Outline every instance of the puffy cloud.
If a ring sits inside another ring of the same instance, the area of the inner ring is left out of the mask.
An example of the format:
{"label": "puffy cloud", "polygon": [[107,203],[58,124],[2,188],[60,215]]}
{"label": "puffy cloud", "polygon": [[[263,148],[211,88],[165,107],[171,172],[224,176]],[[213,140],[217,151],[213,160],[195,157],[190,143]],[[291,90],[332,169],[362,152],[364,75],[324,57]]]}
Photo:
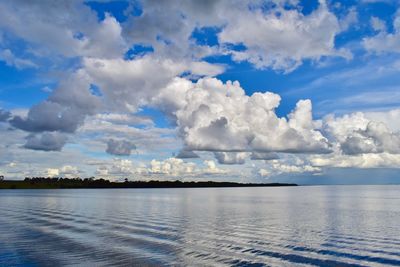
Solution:
{"label": "puffy cloud", "polygon": [[[162,59],[148,55],[130,60],[117,59],[111,60],[88,58],[84,60],[84,69],[100,88],[109,108],[128,111],[135,112],[142,106],[154,104],[160,104],[160,109],[166,109],[170,108],[175,109],[181,106],[179,102],[183,97],[185,86],[183,85],[180,90],[176,88],[178,95],[174,95],[171,90],[166,91],[169,95],[169,99],[163,98],[164,102],[158,99],[162,89],[167,88],[169,83],[176,83],[181,82],[179,85],[182,85],[182,81],[174,78],[186,71],[190,71],[190,67],[183,62],[179,62],[167,59]],[[192,72],[197,75],[205,74],[202,72]],[[200,71],[208,72],[202,68]]]}
{"label": "puffy cloud", "polygon": [[218,168],[213,160],[204,160],[203,165],[204,163],[205,167],[203,170],[203,173],[206,174],[222,174],[227,173],[227,171],[222,169]]}
{"label": "puffy cloud", "polygon": [[[17,0],[12,3],[6,2],[0,3],[0,8],[3,12],[4,16],[0,17],[0,28],[7,32],[32,44],[32,50],[34,50],[36,55],[45,55],[51,53],[59,54],[67,57],[86,56],[109,58],[122,56],[127,47],[121,35],[122,30],[120,25],[111,15],[106,15],[103,21],[98,21],[96,13],[89,8],[83,1],[58,2],[48,1],[31,1]],[[60,16],[60,14],[65,14],[65,16]]]}
{"label": "puffy cloud", "polygon": [[56,90],[52,92],[48,99],[32,107],[29,111],[26,118],[20,116],[16,116],[10,120],[11,125],[17,128],[30,132],[57,131],[72,133],[83,123],[86,116],[94,113],[96,109],[100,106],[100,102],[99,98],[90,92],[90,82],[85,74],[79,71],[61,82]]}
{"label": "puffy cloud", "polygon": [[355,7],[352,7],[344,18],[342,18],[339,22],[341,30],[344,31],[348,29],[353,25],[355,25],[358,21],[358,14]]}
{"label": "puffy cloud", "polygon": [[400,132],[400,109],[395,109],[391,110],[378,112],[364,112],[365,117],[369,120],[372,121],[381,122],[385,124],[391,131],[396,132]]}
{"label": "puffy cloud", "polygon": [[330,152],[328,141],[317,129],[317,124],[312,120],[311,109],[311,102],[307,100],[299,101],[292,113],[288,115],[289,119],[276,117],[275,109],[280,103],[280,96],[269,92],[263,93],[255,93],[248,97],[237,81],[224,83],[216,79],[206,78],[198,81],[186,93],[186,105],[176,112],[178,127],[187,147],[191,150],[200,150],[222,152],[274,152],[313,153],[325,153]]}
{"label": "puffy cloud", "polygon": [[66,165],[65,165],[60,168],[47,168],[46,171],[45,176],[50,177],[56,177],[71,178],[75,178],[79,176],[80,172],[76,166]]}
{"label": "puffy cloud", "polygon": [[[277,0],[266,3],[250,1],[235,1],[231,2],[221,1],[182,1],[178,0],[165,3],[157,1],[143,1],[143,13],[139,16],[130,17],[124,29],[125,35],[133,41],[152,45],[158,53],[172,57],[191,57],[200,58],[212,54],[231,54],[236,61],[247,60],[259,68],[270,67],[279,70],[290,71],[297,67],[305,59],[317,60],[324,56],[350,56],[348,51],[335,49],[334,38],[343,29],[335,15],[329,11],[325,1],[319,1],[319,7],[310,14],[306,15],[299,11],[297,1],[283,1]],[[208,27],[219,28],[218,39],[219,43],[212,47],[197,44],[192,37],[193,30],[200,30]],[[356,20],[354,12],[350,12],[344,24],[348,25]],[[244,46],[242,50],[233,49],[231,44]]]}
{"label": "puffy cloud", "polygon": [[43,132],[45,133],[35,134],[31,134],[26,137],[26,143],[24,146],[25,148],[34,150],[53,151],[61,151],[62,147],[66,144],[67,139],[65,135],[55,132]]}
{"label": "puffy cloud", "polygon": [[386,152],[394,154],[400,153],[400,133],[391,131],[383,122],[368,119],[364,113],[358,112],[360,113],[355,113],[336,118],[331,116],[325,119],[326,129],[327,133],[338,142],[343,153],[351,155],[367,153],[381,153]]}
{"label": "puffy cloud", "polygon": [[46,171],[47,177],[55,177],[59,176],[59,169],[53,168],[48,168]]}
{"label": "puffy cloud", "polygon": [[235,44],[240,44],[244,45],[245,49],[241,50],[228,49],[228,53],[232,54],[234,60],[241,61],[246,60],[252,63],[259,68],[270,67],[277,70],[291,71],[301,64],[304,59],[310,59],[317,60],[324,56],[340,56],[349,57],[349,53],[343,50],[339,51],[335,49],[335,36],[341,31],[338,19],[328,9],[325,1],[320,0],[318,8],[308,15],[304,15],[296,9],[286,9],[279,6],[275,9],[270,10],[266,12],[262,10],[262,3],[258,8],[256,4],[251,8],[246,8],[239,15],[234,13],[227,24],[218,35],[220,43]]}
{"label": "puffy cloud", "polygon": [[45,101],[32,107],[29,112],[27,118],[23,118],[19,116],[14,117],[10,122],[12,126],[30,132],[55,131],[60,131],[70,133],[75,132],[79,124],[83,123],[84,118],[78,109],[71,109],[62,105],[58,103],[47,101]]}
{"label": "puffy cloud", "polygon": [[184,57],[191,58],[200,58],[214,53],[216,50],[208,46],[197,45],[195,41],[192,40],[191,35],[196,28],[200,28],[204,26],[214,26],[218,27],[223,22],[219,18],[220,14],[236,4],[230,5],[221,1],[191,1],[173,0],[168,2],[158,1],[141,1],[143,11],[140,16],[133,16],[129,17],[127,23],[125,24],[124,31],[126,38],[134,42],[150,45],[155,49],[156,53],[173,58],[180,58]]}
{"label": "puffy cloud", "polygon": [[214,155],[217,160],[219,164],[244,164],[247,156],[247,153],[227,152],[214,152]]}
{"label": "puffy cloud", "polygon": [[112,164],[108,166],[104,164],[97,169],[95,174],[101,176],[106,177],[110,177],[114,176],[117,177],[126,176],[130,176],[134,174],[135,173],[134,168],[132,161],[123,159],[124,160],[120,160],[114,159],[116,160],[113,160]]}
{"label": "puffy cloud", "polygon": [[397,11],[396,17],[393,22],[393,32],[387,32],[384,22],[374,17],[371,19],[371,23],[374,29],[375,30],[379,31],[375,36],[363,38],[363,45],[366,50],[377,53],[390,52],[400,53],[400,11]]}
{"label": "puffy cloud", "polygon": [[396,134],[389,131],[385,124],[377,122],[369,122],[365,130],[360,130],[347,138],[343,144],[342,142],[342,149],[344,153],[349,154],[372,153],[379,153],[383,152],[396,153],[400,153],[400,134]]}
{"label": "puffy cloud", "polygon": [[266,177],[271,175],[271,172],[265,169],[261,168],[260,170],[259,168],[258,174],[262,177]]}
{"label": "puffy cloud", "polygon": [[63,165],[59,170],[59,175],[62,177],[70,177],[74,178],[79,176],[80,172],[76,166],[67,165]]}
{"label": "puffy cloud", "polygon": [[278,163],[274,163],[272,166],[273,171],[279,174],[284,173],[294,173],[313,172],[319,172],[322,170],[318,167],[317,167],[310,165],[304,165],[296,166],[298,165],[293,165]]}
{"label": "puffy cloud", "polygon": [[107,147],[106,152],[113,155],[124,156],[128,156],[131,154],[132,150],[136,149],[136,145],[131,142],[124,140],[119,140],[109,139],[107,143]]}
{"label": "puffy cloud", "polygon": [[227,171],[218,168],[213,160],[205,161],[202,167],[193,162],[187,162],[181,159],[173,158],[168,158],[164,160],[152,160],[147,164],[143,164],[135,165],[131,160],[120,160],[114,159],[111,164],[103,163],[96,171],[96,175],[104,177],[116,178],[125,177],[140,176],[140,179],[148,178],[153,179],[174,179],[178,176],[180,178],[191,177],[198,177],[202,175],[217,175],[226,174]]}
{"label": "puffy cloud", "polygon": [[192,163],[187,163],[185,162],[181,159],[174,158],[170,158],[163,161],[152,160],[150,163],[150,167],[147,171],[152,174],[163,174],[175,176],[185,174],[192,174],[195,170],[196,164]]}

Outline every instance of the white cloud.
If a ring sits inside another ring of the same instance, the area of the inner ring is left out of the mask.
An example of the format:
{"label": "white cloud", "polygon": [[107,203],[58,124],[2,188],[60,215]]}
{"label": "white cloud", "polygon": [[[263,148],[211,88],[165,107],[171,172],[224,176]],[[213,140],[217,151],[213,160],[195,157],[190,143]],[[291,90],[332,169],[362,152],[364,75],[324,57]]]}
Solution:
{"label": "white cloud", "polygon": [[[304,15],[298,10],[298,1],[284,1],[276,0],[266,8],[265,3],[250,1],[235,1],[231,2],[221,1],[168,1],[168,3],[144,1],[143,6],[143,13],[139,16],[129,18],[125,28],[125,34],[129,40],[151,45],[155,48],[155,52],[164,56],[167,55],[173,58],[190,57],[199,58],[213,54],[231,54],[235,60],[240,61],[246,60],[261,68],[272,68],[278,70],[291,71],[301,64],[303,60],[310,59],[316,61],[325,56],[339,56],[347,58],[351,56],[348,51],[335,49],[334,37],[346,27],[340,25],[335,15],[329,11],[325,1],[319,1],[319,7],[310,14]],[[218,37],[220,47],[214,46],[197,45],[191,38],[192,31],[205,27],[221,28]],[[355,12],[350,12],[342,23],[347,27],[357,19]],[[244,45],[246,49],[239,51],[231,48],[231,44]]]}
{"label": "white cloud", "polygon": [[187,162],[181,159],[173,158],[168,158],[164,160],[159,160],[153,159],[148,164],[142,163],[136,164],[130,160],[120,160],[114,159],[111,164],[104,163],[97,169],[96,174],[102,177],[112,178],[131,177],[141,177],[138,179],[165,179],[188,178],[192,179],[210,175],[217,175],[226,174],[227,170],[220,169],[216,166],[215,162],[211,160],[204,161],[203,166],[192,162]]}
{"label": "white cloud", "polygon": [[55,54],[63,55],[67,57],[88,56],[107,58],[120,57],[127,48],[126,44],[121,35],[122,30],[120,25],[111,15],[106,15],[104,21],[98,21],[96,13],[81,1],[62,2],[44,1],[22,1],[18,0],[13,2],[4,2],[0,3],[0,7],[3,15],[0,19],[0,28],[7,32],[32,44],[32,48],[35,54],[41,56]]}
{"label": "white cloud", "polygon": [[271,152],[275,151],[301,153],[326,153],[330,151],[329,144],[319,131],[315,130],[318,126],[312,121],[311,108],[310,100],[299,101],[294,111],[288,115],[289,119],[276,117],[275,108],[279,106],[280,96],[269,92],[263,93],[256,93],[248,97],[237,81],[224,83],[216,79],[200,79],[186,94],[186,105],[176,112],[178,126],[186,146],[191,150],[201,150],[221,152],[249,152],[253,151]]}
{"label": "white cloud", "polygon": [[370,23],[372,27],[375,31],[386,31],[386,26],[385,22],[377,17],[373,17],[375,16],[371,17],[370,22]]}
{"label": "white cloud", "polygon": [[162,174],[174,176],[183,175],[189,175],[195,172],[196,170],[196,165],[195,163],[191,163],[185,162],[181,159],[174,158],[170,158],[162,161],[154,160],[153,159],[150,163],[150,168],[147,169],[147,172],[151,174]]}
{"label": "white cloud", "polygon": [[351,7],[346,15],[346,16],[339,21],[340,27],[342,31],[348,30],[351,26],[356,25],[356,24],[358,21],[358,12],[357,12],[355,7]]}
{"label": "white cloud", "polygon": [[104,121],[119,125],[141,125],[149,127],[154,126],[154,123],[151,117],[145,116],[140,116],[132,114],[120,113],[102,113],[94,115],[94,118],[100,121]]}
{"label": "white cloud", "polygon": [[[138,111],[139,107],[158,104],[160,109],[164,109],[167,111],[171,109],[175,110],[181,105],[180,101],[184,98],[184,87],[175,87],[178,95],[174,95],[171,88],[166,92],[169,96],[164,95],[160,95],[162,89],[168,86],[169,83],[177,83],[183,80],[174,78],[188,70],[195,75],[206,75],[214,72],[216,67],[208,63],[202,62],[191,62],[176,61],[168,59],[162,59],[147,55],[143,57],[137,58],[130,60],[116,59],[112,60],[85,58],[83,62],[85,71],[92,77],[94,83],[99,86],[106,100],[107,107],[119,111],[129,111],[133,112]],[[201,69],[197,66],[201,64]],[[159,98],[163,98],[161,102]]]}
{"label": "white cloud", "polygon": [[395,109],[386,111],[378,112],[365,112],[364,114],[366,118],[372,121],[381,122],[385,124],[392,132],[400,132],[400,109]]}
{"label": "white cloud", "polygon": [[228,50],[235,60],[240,61],[246,60],[252,63],[258,68],[263,68],[270,67],[277,70],[283,70],[288,72],[296,68],[306,59],[318,60],[324,56],[337,56],[350,57],[349,52],[335,49],[334,38],[341,31],[338,20],[328,9],[325,2],[321,0],[318,8],[310,14],[305,16],[296,9],[288,9],[279,8],[264,12],[260,9],[244,9],[240,14],[236,13],[232,14],[225,28],[220,32],[218,36],[221,43],[242,44],[247,48],[243,51]]}
{"label": "white cloud", "polygon": [[321,167],[329,167],[352,168],[399,168],[400,164],[400,154],[380,153],[374,154],[370,153],[368,154],[350,155],[333,155],[329,157],[321,156],[311,156],[310,161],[314,166]]}
{"label": "white cloud", "polygon": [[386,27],[382,21],[373,17],[371,20],[371,23],[374,29],[380,31],[375,36],[363,38],[363,45],[365,49],[371,52],[378,53],[391,52],[400,53],[400,13],[398,10],[395,19],[394,17],[393,26],[393,32],[387,32]]}
{"label": "white cloud", "polygon": [[383,122],[370,120],[363,113],[359,112],[350,115],[346,115],[336,118],[332,116],[325,117],[325,125],[327,133],[338,142],[343,153],[352,155],[352,154],[375,153],[381,153],[386,152],[394,154],[400,153],[400,133],[391,131]]}
{"label": "white cloud", "polygon": [[304,162],[300,160],[299,162],[290,163],[290,159],[288,162],[282,162],[278,160],[272,160],[268,162],[265,167],[263,167],[258,170],[258,174],[262,177],[268,177],[280,175],[285,174],[308,173],[317,174],[315,173],[319,173],[323,170],[318,166],[313,166],[312,164]]}
{"label": "white cloud", "polygon": [[203,173],[206,174],[222,174],[227,173],[227,171],[223,169],[218,168],[213,160],[204,160],[203,165],[204,163],[205,167],[203,170]]}
{"label": "white cloud", "polygon": [[47,175],[45,176],[50,177],[55,177],[59,176],[59,170],[54,168],[48,168],[46,171]]}
{"label": "white cloud", "polygon": [[49,177],[54,177],[71,178],[75,178],[79,177],[80,173],[80,172],[76,166],[66,165],[65,165],[60,168],[47,168],[45,174],[44,172],[44,176]]}
{"label": "white cloud", "polygon": [[63,165],[59,171],[59,175],[62,177],[74,178],[79,177],[80,172],[76,166],[66,165]]}
{"label": "white cloud", "polygon": [[262,168],[263,169],[259,169],[258,174],[262,177],[267,177],[271,175],[271,172],[267,170]]}

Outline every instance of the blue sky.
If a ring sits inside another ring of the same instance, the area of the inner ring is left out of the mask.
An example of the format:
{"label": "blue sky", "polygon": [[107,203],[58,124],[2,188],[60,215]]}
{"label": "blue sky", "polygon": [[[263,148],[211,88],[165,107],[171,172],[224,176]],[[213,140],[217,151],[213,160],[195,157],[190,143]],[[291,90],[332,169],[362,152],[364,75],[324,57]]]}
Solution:
{"label": "blue sky", "polygon": [[[0,3],[0,9],[5,16],[0,21],[0,135],[4,136],[0,149],[0,172],[13,179],[34,175],[99,176],[111,179],[130,177],[149,179],[206,179],[252,181],[298,181],[302,183],[397,183],[396,176],[400,161],[400,75],[400,24],[399,6],[396,1],[373,0],[353,1],[236,1],[228,3],[224,1],[198,2],[192,1],[160,3],[149,1],[61,1],[50,5],[44,1],[22,1]],[[370,170],[376,178],[361,178]]]}

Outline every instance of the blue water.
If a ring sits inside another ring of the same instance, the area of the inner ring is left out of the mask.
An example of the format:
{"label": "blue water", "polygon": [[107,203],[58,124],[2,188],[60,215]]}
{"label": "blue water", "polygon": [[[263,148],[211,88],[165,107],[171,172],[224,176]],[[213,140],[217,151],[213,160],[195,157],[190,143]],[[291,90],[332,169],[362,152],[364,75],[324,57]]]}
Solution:
{"label": "blue water", "polygon": [[55,190],[0,190],[0,266],[171,266],[388,266],[400,266],[400,186],[311,186],[306,187],[256,188],[145,189]]}

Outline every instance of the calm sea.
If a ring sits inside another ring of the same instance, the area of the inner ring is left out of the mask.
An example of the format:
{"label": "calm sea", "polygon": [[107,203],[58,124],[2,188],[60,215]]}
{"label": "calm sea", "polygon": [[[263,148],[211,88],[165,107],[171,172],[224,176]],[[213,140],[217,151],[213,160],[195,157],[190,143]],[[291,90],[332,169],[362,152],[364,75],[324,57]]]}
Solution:
{"label": "calm sea", "polygon": [[0,266],[197,266],[400,266],[400,186],[309,186],[308,187],[160,189],[42,190],[0,190]]}

